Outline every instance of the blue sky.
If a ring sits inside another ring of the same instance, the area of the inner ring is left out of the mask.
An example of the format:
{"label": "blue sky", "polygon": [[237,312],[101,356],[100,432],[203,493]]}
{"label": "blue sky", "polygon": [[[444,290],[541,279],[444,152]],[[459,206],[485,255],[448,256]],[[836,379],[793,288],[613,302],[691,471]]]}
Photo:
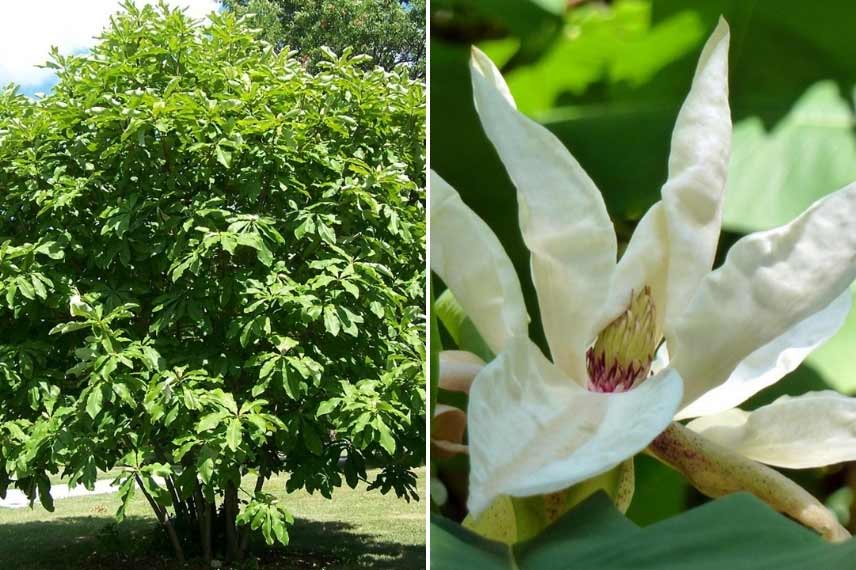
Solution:
{"label": "blue sky", "polygon": [[[21,85],[21,91],[29,95],[39,92],[48,92],[57,80],[52,70],[37,67],[47,60],[51,45],[57,46],[62,54],[82,53],[92,46],[97,36],[109,20],[109,16],[119,8],[120,0],[25,0],[21,1],[3,1],[0,5],[0,88],[11,82]],[[219,0],[169,0],[168,4],[185,8],[192,17],[201,18],[219,7]],[[137,0],[138,5],[156,3],[156,0]]]}

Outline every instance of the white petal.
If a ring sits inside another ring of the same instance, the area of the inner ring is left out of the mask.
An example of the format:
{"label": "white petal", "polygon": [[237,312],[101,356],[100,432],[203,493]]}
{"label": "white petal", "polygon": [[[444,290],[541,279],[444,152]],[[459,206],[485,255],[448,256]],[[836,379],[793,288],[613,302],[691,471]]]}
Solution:
{"label": "white petal", "polygon": [[543,324],[554,361],[572,377],[583,378],[585,373],[585,350],[599,332],[596,326],[609,290],[616,259],[616,237],[602,197],[593,182],[558,139],[547,129],[518,112],[511,101],[508,89],[495,65],[481,52],[473,48],[471,67],[475,104],[485,131],[498,153],[518,191],[520,225],[524,241],[531,252],[532,278],[537,290]]}
{"label": "white petal", "polygon": [[827,307],[797,324],[781,335],[752,353],[740,363],[725,382],[709,391],[678,413],[677,419],[681,419],[714,414],[737,406],[759,391],[773,384],[793,370],[812,352],[838,331],[844,323],[851,307],[852,294],[848,289]]}
{"label": "white petal", "polygon": [[721,226],[722,206],[730,151],[731,123],[728,99],[728,65],[729,27],[723,18],[707,42],[701,54],[690,91],[679,113],[673,133],[669,161],[669,177],[661,192],[668,229],[668,260],[666,322],[667,339],[671,321],[682,312],[702,279],[712,268]]}
{"label": "white petal", "polygon": [[513,336],[526,336],[529,319],[518,278],[511,262],[498,239],[484,221],[465,205],[456,191],[438,175],[432,171],[430,192],[431,248],[431,266],[453,293],[468,317],[472,320],[482,337],[494,353],[501,352],[507,339]]}
{"label": "white petal", "polygon": [[666,300],[668,243],[665,212],[662,202],[658,202],[648,210],[638,224],[625,251],[619,260],[608,302],[604,311],[604,321],[600,325],[601,329],[627,309],[633,296],[646,286],[650,288],[656,311],[657,330],[662,333]]}
{"label": "white petal", "polygon": [[587,391],[566,376],[543,356],[538,348],[527,339],[515,339],[508,343],[506,350],[480,372],[471,388],[468,413],[471,473],[469,507],[472,514],[477,517],[498,495],[529,496],[555,492],[606,471],[642,450],[670,423],[681,397],[682,385],[679,375],[669,369],[625,393],[606,394]]}
{"label": "white petal", "polygon": [[660,345],[655,354],[655,356],[651,364],[650,371],[652,374],[656,374],[668,367],[670,363],[670,356],[669,356],[667,343],[664,342]]}
{"label": "white petal", "polygon": [[653,205],[639,223],[618,265],[605,315],[607,323],[625,310],[632,295],[646,285],[650,287],[657,311],[658,331],[663,331],[665,320],[681,312],[701,279],[711,270],[720,229],[722,201],[730,149],[731,127],[728,99],[728,54],[729,34],[727,25],[722,19],[702,51],[690,91],[679,113],[673,133],[669,165],[669,178],[662,190],[662,201]]}
{"label": "white petal", "polygon": [[783,396],[772,403],[751,412],[734,409],[712,416],[696,419],[688,424],[689,428],[714,441],[730,448],[756,461],[783,468],[811,468],[856,460],[856,398],[847,397],[833,391],[810,392],[798,397]]}
{"label": "white petal", "polygon": [[740,363],[751,354],[828,305],[845,291],[856,277],[856,183],[821,199],[794,221],[779,228],[746,236],[732,246],[723,265],[704,279],[684,314],[676,321],[674,338],[668,339],[672,363],[685,381],[684,403],[689,403],[726,380]]}

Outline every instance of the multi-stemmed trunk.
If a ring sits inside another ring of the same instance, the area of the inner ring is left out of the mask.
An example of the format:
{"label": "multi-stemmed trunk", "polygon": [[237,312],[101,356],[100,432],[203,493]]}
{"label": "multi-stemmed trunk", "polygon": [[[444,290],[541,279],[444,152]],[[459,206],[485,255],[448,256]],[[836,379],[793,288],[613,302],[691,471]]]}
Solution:
{"label": "multi-stemmed trunk", "polygon": [[[240,508],[237,485],[229,482],[223,492],[221,518],[217,516],[218,511],[216,502],[206,498],[198,482],[192,494],[186,500],[181,497],[173,479],[169,477],[164,481],[171,500],[172,513],[165,507],[159,504],[143,486],[140,476],[135,481],[154,512],[159,523],[166,531],[177,560],[182,564],[186,558],[185,546],[193,541],[192,532],[198,532],[198,545],[201,556],[205,562],[209,563],[214,559],[213,536],[217,521],[222,520],[225,540],[224,558],[229,562],[237,562],[245,558],[249,548],[251,531],[248,525],[238,530],[236,521]],[[266,477],[262,474],[257,479],[254,490],[257,494],[262,490]]]}

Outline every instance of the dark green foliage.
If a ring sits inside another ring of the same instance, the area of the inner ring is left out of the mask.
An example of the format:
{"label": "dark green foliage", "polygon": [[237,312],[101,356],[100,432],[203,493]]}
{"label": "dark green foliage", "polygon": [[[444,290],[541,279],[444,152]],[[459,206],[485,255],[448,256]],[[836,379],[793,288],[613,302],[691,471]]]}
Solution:
{"label": "dark green foliage", "polygon": [[289,487],[331,494],[335,487],[366,478],[366,464],[384,466],[373,485],[409,498],[415,495],[412,467],[424,460],[424,92],[404,71],[362,70],[361,58],[327,52],[313,76],[289,53],[262,46],[232,14],[214,15],[208,28],[197,27],[180,12],[127,5],[88,56],[52,58],[60,80],[50,96],[35,103],[9,88],[0,94],[0,400],[0,495],[11,483],[49,506],[48,474],[60,471],[72,482],[92,486],[98,469],[122,468],[120,495],[127,501],[141,486],[166,529],[199,529],[201,549],[210,558],[211,525],[219,518],[226,524],[226,554],[236,559],[245,546],[246,528],[259,529],[268,541],[286,542],[290,513],[260,486],[238,494],[242,475],[290,472]]}
{"label": "dark green foliage", "polygon": [[324,57],[323,46],[338,53],[349,47],[356,53],[371,55],[371,63],[389,70],[400,64],[405,64],[411,76],[417,78],[425,78],[426,42],[425,0],[222,0],[225,6],[240,15],[250,14],[249,20],[260,32],[261,37],[279,49],[286,47],[298,51],[298,58],[312,70]]}
{"label": "dark green foliage", "polygon": [[779,515],[753,496],[746,494],[731,495],[648,527],[640,528],[623,516],[604,493],[598,493],[570,511],[534,539],[510,546],[488,540],[435,514],[432,521],[431,566],[436,570],[449,570],[464,567],[474,570],[562,570],[579,568],[652,570],[675,569],[719,570],[725,568],[738,570],[822,568],[832,570],[851,568],[856,546],[852,541],[841,544],[829,544],[811,531]]}

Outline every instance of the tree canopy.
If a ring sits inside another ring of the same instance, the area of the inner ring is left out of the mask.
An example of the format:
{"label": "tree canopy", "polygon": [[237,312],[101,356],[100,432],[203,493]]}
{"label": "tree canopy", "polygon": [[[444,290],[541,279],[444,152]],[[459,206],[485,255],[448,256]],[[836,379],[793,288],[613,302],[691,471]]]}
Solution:
{"label": "tree canopy", "polygon": [[120,469],[122,508],[136,491],[145,494],[179,554],[190,548],[212,557],[212,536],[223,536],[226,557],[236,560],[246,550],[251,530],[260,530],[267,542],[287,543],[291,514],[262,487],[271,474],[289,473],[288,490],[303,488],[329,496],[337,486],[367,480],[369,466],[380,466],[369,487],[415,497],[413,467],[424,461],[424,90],[401,69],[362,68],[363,57],[322,50],[313,76],[291,52],[262,45],[232,13],[215,14],[204,28],[166,5],[139,9],[126,3],[89,55],[51,58],[60,81],[49,96],[34,102],[10,87],[0,93],[0,405],[0,496],[12,485],[51,508],[49,475],[60,472],[72,484],[94,485],[99,470]]}
{"label": "tree canopy", "polygon": [[389,70],[400,64],[406,65],[413,78],[425,78],[426,40],[425,0],[222,0],[225,6],[239,15],[248,15],[251,24],[260,30],[260,36],[278,49],[286,47],[299,51],[299,58],[312,69],[324,58],[323,46],[339,53],[350,46],[356,53],[370,55],[372,63]]}

